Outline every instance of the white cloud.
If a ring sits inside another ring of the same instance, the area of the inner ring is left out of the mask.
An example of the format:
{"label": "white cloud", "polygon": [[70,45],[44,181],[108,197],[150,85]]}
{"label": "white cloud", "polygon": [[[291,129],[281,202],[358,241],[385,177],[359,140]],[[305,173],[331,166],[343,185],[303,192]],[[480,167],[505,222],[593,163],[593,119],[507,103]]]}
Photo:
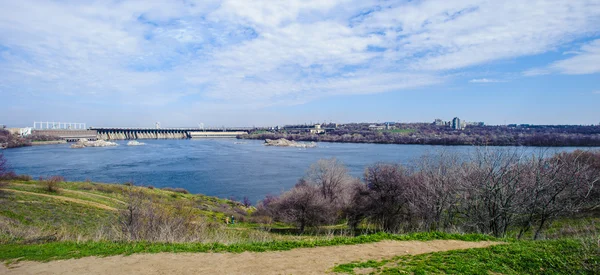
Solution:
{"label": "white cloud", "polygon": [[580,51],[574,52],[575,56],[565,59],[557,61],[543,68],[536,68],[525,71],[523,75],[532,76],[546,74],[557,73],[570,75],[591,74],[600,72],[600,39],[597,39],[586,44],[581,47]]}
{"label": "white cloud", "polygon": [[[0,2],[0,93],[16,90],[33,95],[60,94],[101,101],[116,98],[125,103],[158,105],[191,100],[214,106],[267,106],[281,104],[298,104],[328,96],[392,92],[438,84],[446,80],[447,70],[460,70],[500,60],[547,52],[579,38],[597,34],[600,24],[600,2],[591,0],[571,1],[548,0],[523,3],[519,0],[495,1],[464,0],[454,1],[437,0],[384,3],[374,1],[299,1],[172,1],[62,2],[24,0]],[[528,75],[557,72],[570,74],[598,72],[598,41],[583,46],[576,55],[548,66],[528,71]],[[488,83],[501,81],[483,78],[468,81],[472,83]]]}
{"label": "white cloud", "polygon": [[591,42],[583,46],[580,53],[573,57],[555,62],[549,66],[550,69],[564,74],[589,74],[596,73],[600,72],[600,39]]}

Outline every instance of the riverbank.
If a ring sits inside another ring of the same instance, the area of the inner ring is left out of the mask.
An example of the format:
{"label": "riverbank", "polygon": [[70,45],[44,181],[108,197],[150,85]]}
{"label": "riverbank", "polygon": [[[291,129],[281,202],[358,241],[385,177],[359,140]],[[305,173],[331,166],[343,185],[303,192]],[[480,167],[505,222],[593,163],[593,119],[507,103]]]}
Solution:
{"label": "riverbank", "polygon": [[248,135],[238,136],[238,138],[263,140],[268,139],[284,139],[296,141],[317,142],[364,143],[408,145],[447,145],[504,146],[564,147],[600,147],[600,126],[543,125],[539,126],[534,125],[518,127],[496,126],[470,126],[460,130],[455,130],[448,127],[435,126],[428,124],[410,123],[408,124],[398,124],[389,129],[375,130],[368,124],[350,124],[339,126],[331,126],[319,134],[310,132],[303,128],[297,129],[293,127],[267,131],[263,130],[251,131]]}
{"label": "riverbank", "polygon": [[31,146],[49,145],[61,144],[65,144],[68,142],[64,140],[56,140],[54,141],[33,141],[31,142]]}

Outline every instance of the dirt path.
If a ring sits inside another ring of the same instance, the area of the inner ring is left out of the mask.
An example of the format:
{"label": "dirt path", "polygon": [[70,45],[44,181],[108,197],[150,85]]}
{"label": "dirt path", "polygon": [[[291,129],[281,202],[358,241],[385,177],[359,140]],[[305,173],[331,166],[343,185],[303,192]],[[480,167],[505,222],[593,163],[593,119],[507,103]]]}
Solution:
{"label": "dirt path", "polygon": [[117,211],[117,209],[100,203],[82,200],[74,198],[67,197],[61,196],[51,195],[39,193],[25,191],[10,189],[2,189],[2,190],[10,192],[19,193],[30,195],[45,197],[76,203],[112,211]]}
{"label": "dirt path", "polygon": [[310,248],[301,248],[288,251],[266,252],[259,253],[253,252],[246,252],[238,254],[226,253],[181,253],[137,254],[129,256],[115,256],[103,258],[91,257],[79,259],[55,261],[46,263],[32,262],[20,262],[8,269],[0,265],[0,274],[149,274],[166,274],[170,275],[181,274],[323,274],[328,272],[337,264],[363,260],[373,260],[392,257],[397,255],[416,254],[461,249],[485,247],[499,243],[493,242],[469,242],[450,240],[437,240],[428,242],[414,241],[384,241],[377,243]]}

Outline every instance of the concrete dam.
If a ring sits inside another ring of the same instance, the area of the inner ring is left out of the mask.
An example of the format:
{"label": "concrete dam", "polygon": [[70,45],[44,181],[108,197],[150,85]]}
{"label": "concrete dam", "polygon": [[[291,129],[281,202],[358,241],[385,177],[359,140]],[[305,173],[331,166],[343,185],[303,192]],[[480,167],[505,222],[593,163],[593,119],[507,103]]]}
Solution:
{"label": "concrete dam", "polygon": [[90,128],[85,130],[73,129],[57,129],[33,130],[33,134],[40,135],[45,135],[58,137],[69,142],[75,142],[84,139],[89,141],[98,140],[125,140],[148,139],[178,139],[201,138],[234,138],[238,136],[248,134],[249,129],[240,128],[222,129],[176,128],[164,129],[142,128]]}
{"label": "concrete dam", "polygon": [[199,138],[234,138],[240,135],[249,134],[247,129],[234,128],[228,129],[209,129],[187,128],[173,128],[163,129],[141,128],[91,128],[89,129],[97,132],[97,138],[104,140],[124,140],[147,139],[176,139]]}

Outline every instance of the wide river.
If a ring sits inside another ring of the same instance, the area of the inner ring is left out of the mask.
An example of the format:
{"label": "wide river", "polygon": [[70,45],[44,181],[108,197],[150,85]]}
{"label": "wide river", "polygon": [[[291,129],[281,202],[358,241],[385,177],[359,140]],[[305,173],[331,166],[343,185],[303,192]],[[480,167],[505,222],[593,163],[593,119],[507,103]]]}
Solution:
{"label": "wide river", "polygon": [[[320,159],[334,157],[343,162],[354,176],[360,177],[366,167],[377,162],[392,162],[410,165],[426,154],[435,154],[442,151],[468,155],[475,148],[471,146],[388,145],[376,144],[320,143],[316,148],[301,149],[297,148],[264,146],[262,141],[252,140],[220,139],[196,139],[194,140],[139,140],[147,144],[143,146],[126,146],[126,141],[118,141],[119,146],[114,147],[71,149],[69,144],[38,146],[4,150],[4,154],[13,170],[20,174],[28,174],[36,177],[58,175],[64,176],[68,180],[76,181],[91,180],[95,182],[120,183],[131,181],[137,185],[151,185],[157,187],[182,187],[193,193],[200,193],[225,198],[234,197],[240,200],[247,195],[254,203],[268,194],[277,194],[289,189],[303,176],[310,165]],[[550,149],[524,148],[531,151],[547,150],[547,153],[558,151],[571,151],[577,148],[554,148]]]}

